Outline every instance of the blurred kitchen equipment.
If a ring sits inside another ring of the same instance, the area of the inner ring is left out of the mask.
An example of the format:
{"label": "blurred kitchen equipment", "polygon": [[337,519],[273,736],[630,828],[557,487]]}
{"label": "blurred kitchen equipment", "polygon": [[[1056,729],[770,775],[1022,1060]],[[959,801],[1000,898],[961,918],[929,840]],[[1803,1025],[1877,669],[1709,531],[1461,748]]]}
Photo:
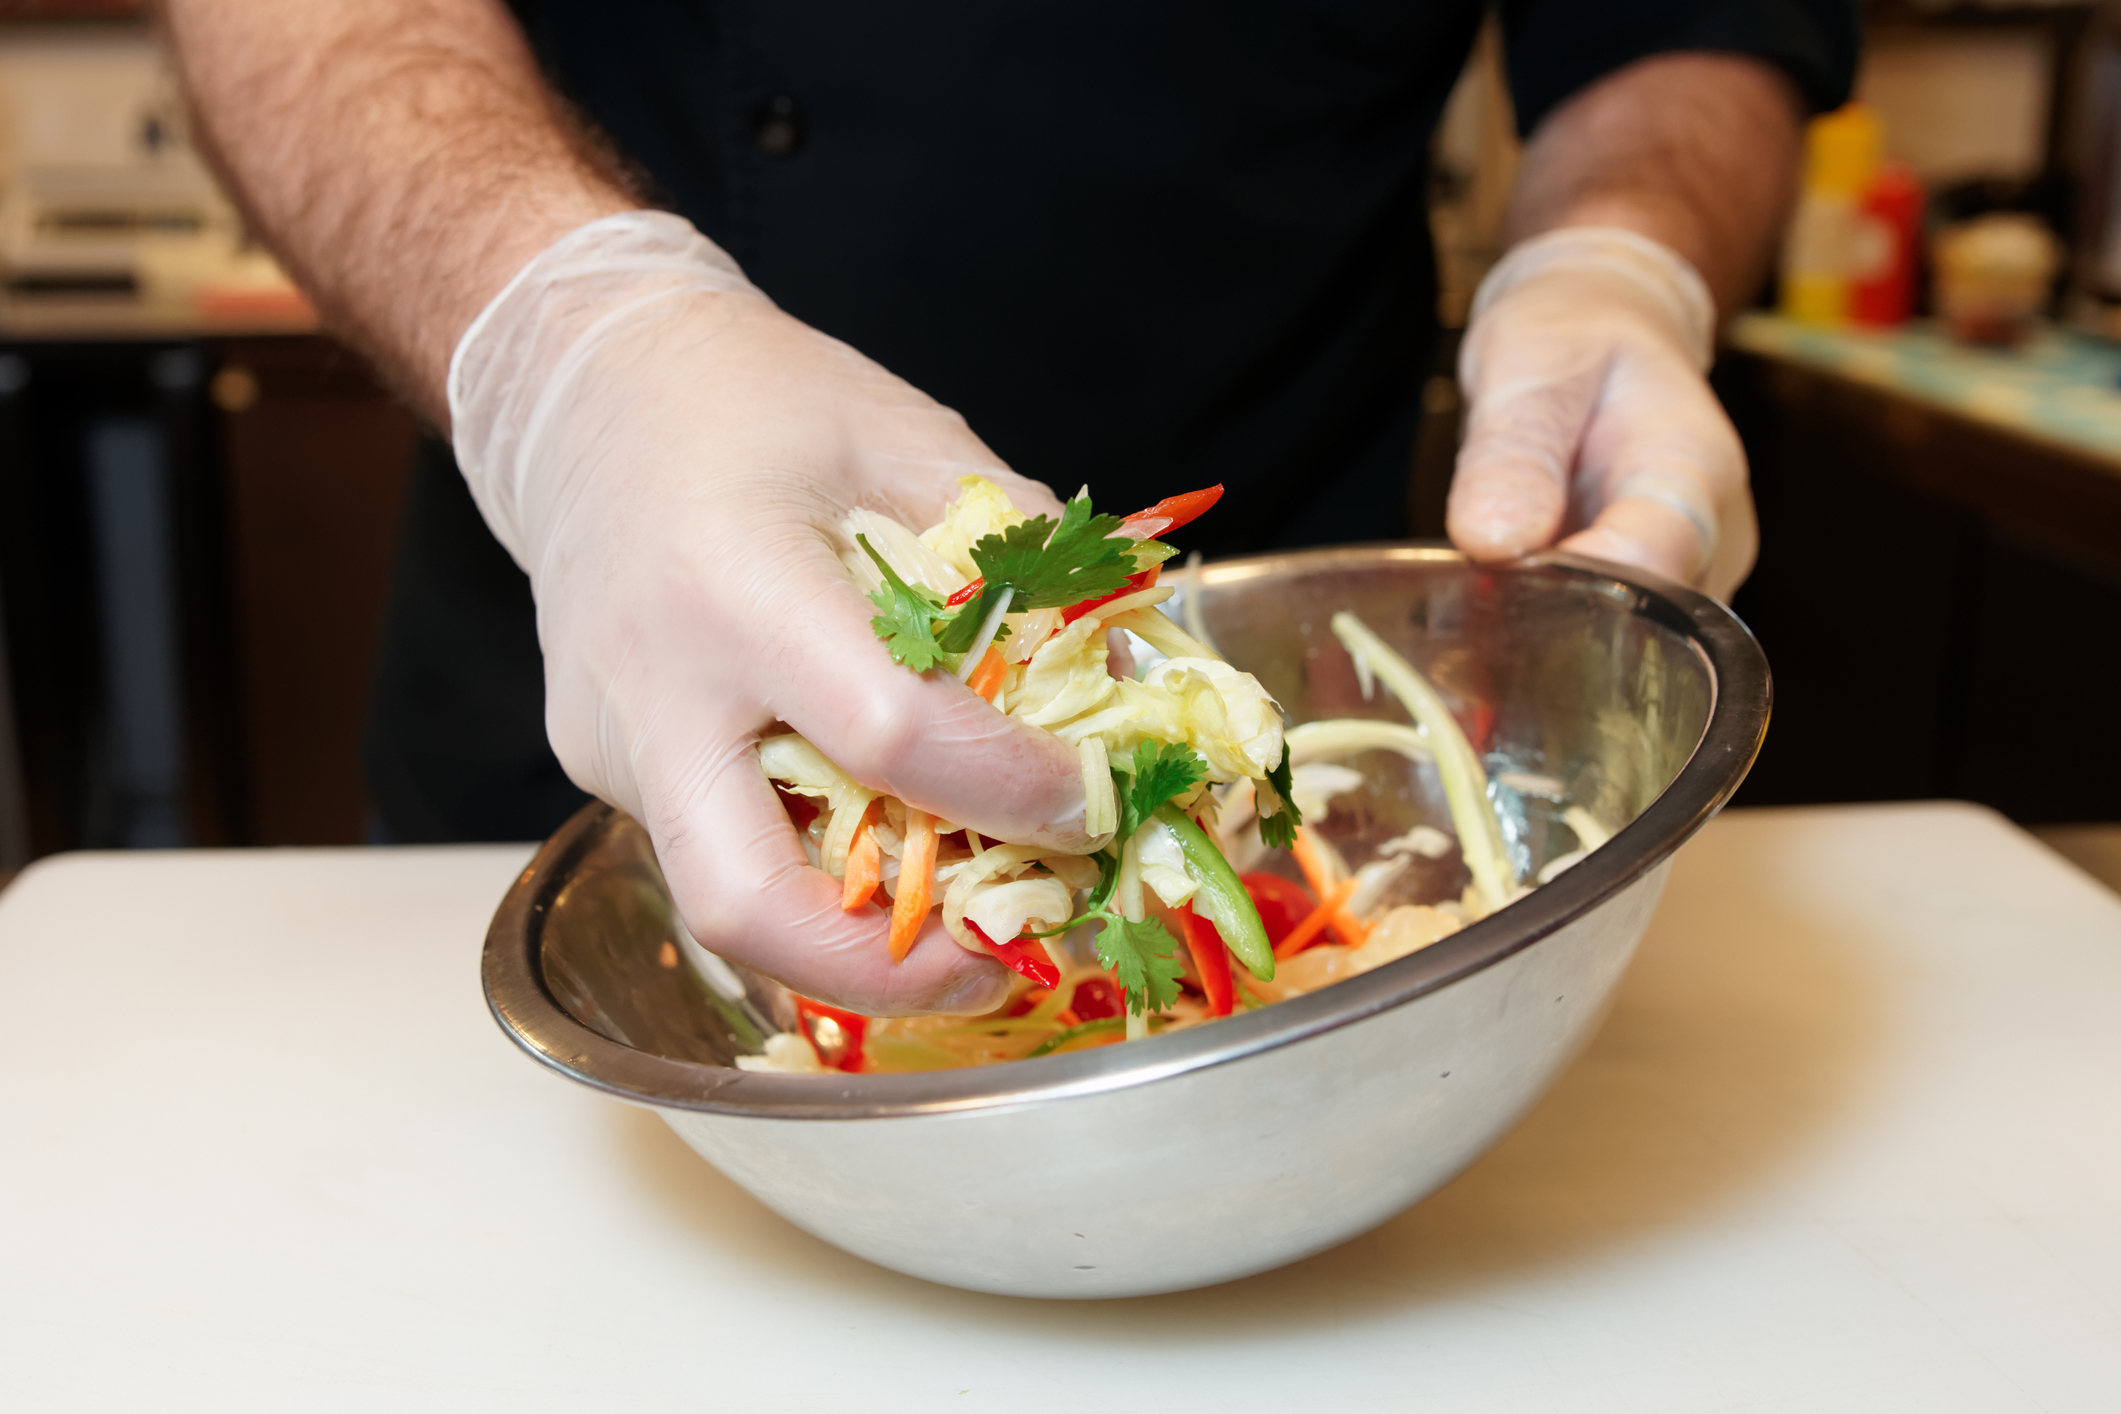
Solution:
{"label": "blurred kitchen equipment", "polygon": [[[1327,620],[1350,609],[1436,680],[1496,763],[1564,780],[1574,802],[1621,829],[1607,845],[1512,905],[1423,951],[1320,992],[1202,1027],[1120,1046],[989,1067],[915,1074],[805,1076],[739,1071],[733,1061],[795,1022],[792,996],[774,982],[698,952],[676,917],[644,832],[626,816],[592,805],[551,839],[505,898],[488,934],[483,979],[496,1018],[532,1056],[578,1081],[655,1110],[696,1150],[791,1221],[863,1258],[938,1282],[1019,1296],[1104,1297],[1186,1289],[1285,1264],[1366,1231],[1449,1180],[1512,1127],[1593,1034],[1661,891],[1670,855],[1718,810],[1750,767],[1767,725],[1770,680],[1759,646],[1721,604],[1639,573],[1558,553],[1503,570],[1474,567],[1450,550],[1406,546],[1324,550],[1229,561],[1203,571],[1202,606],[1209,631],[1236,663],[1257,673],[1297,722],[1329,716],[1401,717],[1383,693],[1367,699]],[[1448,819],[1434,786],[1377,806],[1441,825]],[[1519,838],[1532,871],[1551,853],[1539,819],[1526,816]],[[672,963],[688,947],[704,962],[698,973]]]}
{"label": "blurred kitchen equipment", "polygon": [[122,301],[212,317],[306,319],[307,306],[268,256],[248,243],[236,212],[187,140],[185,114],[172,66],[154,34],[142,25],[0,30],[0,276],[9,303],[93,300]]}

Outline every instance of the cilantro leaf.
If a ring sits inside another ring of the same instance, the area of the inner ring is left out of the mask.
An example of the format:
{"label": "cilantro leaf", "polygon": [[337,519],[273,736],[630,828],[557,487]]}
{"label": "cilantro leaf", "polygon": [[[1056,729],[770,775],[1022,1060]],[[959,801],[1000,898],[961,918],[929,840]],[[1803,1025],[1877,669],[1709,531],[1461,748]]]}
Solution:
{"label": "cilantro leaf", "polygon": [[[1133,540],[1113,535],[1123,526],[1119,517],[1093,514],[1090,497],[1081,494],[1066,504],[1057,526],[1043,517],[1011,528],[1000,537],[989,536],[971,548],[971,556],[991,584],[1006,583],[1019,590],[1014,609],[1025,610],[1067,606],[1118,590],[1136,570]],[[1052,528],[1050,536],[1020,534],[1032,525]]]}
{"label": "cilantro leaf", "polygon": [[893,661],[920,672],[940,663],[943,651],[932,627],[944,604],[939,596],[906,583],[868,541],[866,535],[856,535],[858,543],[883,574],[884,586],[867,597],[883,612],[871,619],[872,630],[887,644]]}
{"label": "cilantro leaf", "polygon": [[1081,495],[1066,503],[1059,522],[1041,515],[984,538],[971,547],[970,555],[984,577],[983,600],[1007,587],[1016,590],[1011,609],[1020,611],[1069,606],[1117,591],[1142,567],[1137,562],[1137,541],[1113,535],[1124,523],[1116,516],[1094,514],[1089,496]]}
{"label": "cilantro leaf", "polygon": [[1178,942],[1160,922],[1149,918],[1136,923],[1106,914],[1094,944],[1100,960],[1115,972],[1123,988],[1129,1009],[1137,1014],[1166,1009],[1177,1001],[1183,968],[1176,956]]}
{"label": "cilantro leaf", "polygon": [[1194,788],[1206,775],[1206,766],[1186,743],[1169,744],[1145,740],[1136,746],[1131,762],[1123,756],[1112,768],[1120,814],[1115,840],[1127,841],[1160,806]]}
{"label": "cilantro leaf", "polygon": [[1280,763],[1266,778],[1282,807],[1273,815],[1260,817],[1258,824],[1261,842],[1269,848],[1288,849],[1294,846],[1296,829],[1302,822],[1300,813],[1293,799],[1292,768],[1289,748],[1285,743]]}
{"label": "cilantro leaf", "polygon": [[1016,612],[1070,606],[1120,591],[1141,568],[1138,543],[1125,537],[1112,538],[1124,523],[1118,517],[1094,514],[1087,493],[1068,501],[1058,522],[1046,516],[1035,517],[986,536],[972,546],[969,554],[982,574],[980,594],[956,610],[938,639],[945,652],[968,652],[994,602],[1005,591],[1011,591],[1010,610]]}

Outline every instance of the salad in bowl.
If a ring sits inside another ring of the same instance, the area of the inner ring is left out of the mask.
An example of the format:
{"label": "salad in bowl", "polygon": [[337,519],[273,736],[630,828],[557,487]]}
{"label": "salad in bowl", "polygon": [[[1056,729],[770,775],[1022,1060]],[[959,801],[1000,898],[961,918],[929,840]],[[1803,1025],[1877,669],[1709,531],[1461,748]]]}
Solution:
{"label": "salad in bowl", "polygon": [[[1089,839],[1079,853],[992,839],[862,786],[798,733],[772,734],[757,745],[759,768],[778,788],[812,865],[841,880],[843,909],[886,908],[892,959],[904,958],[935,912],[956,944],[1004,963],[1019,976],[1007,1004],[987,1016],[872,1018],[798,998],[798,1027],[768,1036],[740,1067],[793,1073],[927,1070],[1020,1059],[1109,1045],[1269,1005],[1404,957],[1495,911],[1542,879],[1521,878],[1485,764],[1433,685],[1350,612],[1334,613],[1330,627],[1360,674],[1365,698],[1381,686],[1412,720],[1332,719],[1285,727],[1281,709],[1256,678],[1224,661],[1197,620],[1185,627],[1164,613],[1178,586],[1159,582],[1174,549],[1160,538],[1213,507],[1220,486],[1168,499],[1124,518],[1095,512],[1086,488],[1056,518],[1023,516],[992,481],[969,475],[944,519],[921,533],[867,509],[844,517],[842,561],[879,610],[872,622],[884,651],[911,672],[950,672],[992,705],[1071,744],[1081,757]],[[1424,825],[1376,843],[1354,862],[1314,826],[1367,782],[1348,762],[1374,752],[1434,775],[1448,804],[1453,834]],[[1456,857],[1464,884],[1455,896],[1410,898],[1417,863]],[[1540,871],[1550,878],[1608,835],[1585,810],[1565,810],[1580,849]]]}

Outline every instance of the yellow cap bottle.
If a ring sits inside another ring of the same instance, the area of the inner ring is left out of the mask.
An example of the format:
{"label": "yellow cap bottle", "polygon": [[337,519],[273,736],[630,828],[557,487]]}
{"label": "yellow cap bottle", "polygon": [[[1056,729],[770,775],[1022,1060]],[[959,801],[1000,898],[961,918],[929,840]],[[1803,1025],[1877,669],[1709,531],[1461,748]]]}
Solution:
{"label": "yellow cap bottle", "polygon": [[1802,192],[1785,242],[1781,272],[1781,311],[1790,318],[1812,323],[1838,325],[1847,321],[1851,277],[1854,272],[1859,199],[1876,175],[1882,154],[1882,131],[1875,113],[1853,101],[1836,111],[1813,120],[1807,128],[1805,173]]}

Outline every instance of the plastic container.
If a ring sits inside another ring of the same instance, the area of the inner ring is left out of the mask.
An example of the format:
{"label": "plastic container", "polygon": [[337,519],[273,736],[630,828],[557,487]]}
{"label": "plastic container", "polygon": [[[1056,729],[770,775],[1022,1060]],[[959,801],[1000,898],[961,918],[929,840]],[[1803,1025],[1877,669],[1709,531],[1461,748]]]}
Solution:
{"label": "plastic container", "polygon": [[1934,246],[1936,306],[1955,336],[1965,342],[2008,347],[2022,342],[2048,299],[2059,256],[2055,237],[2035,216],[2006,213],[1984,216],[1940,232]]}

